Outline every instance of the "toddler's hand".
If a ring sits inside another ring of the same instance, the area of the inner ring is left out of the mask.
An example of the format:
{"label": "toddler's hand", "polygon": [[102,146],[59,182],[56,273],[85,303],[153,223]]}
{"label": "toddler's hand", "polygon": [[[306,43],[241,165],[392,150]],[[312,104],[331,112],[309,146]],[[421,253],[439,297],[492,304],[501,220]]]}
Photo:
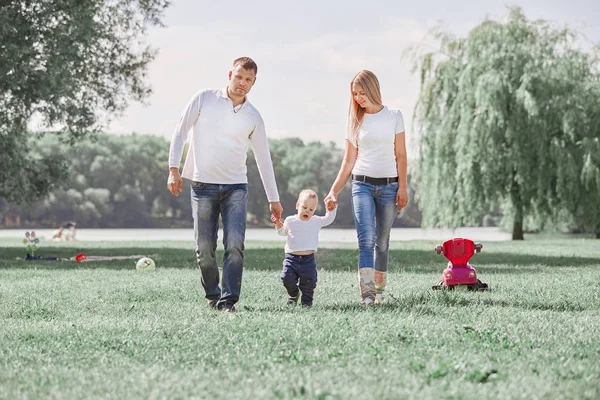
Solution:
{"label": "toddler's hand", "polygon": [[283,226],[283,224],[280,219],[275,219],[277,218],[273,215],[271,215],[271,218],[270,218],[276,228],[279,229]]}
{"label": "toddler's hand", "polygon": [[325,199],[325,206],[327,211],[330,212],[336,208],[337,206],[337,201],[329,197]]}
{"label": "toddler's hand", "polygon": [[334,193],[330,191],[324,200],[326,208],[327,211],[331,211],[337,207],[337,197]]}

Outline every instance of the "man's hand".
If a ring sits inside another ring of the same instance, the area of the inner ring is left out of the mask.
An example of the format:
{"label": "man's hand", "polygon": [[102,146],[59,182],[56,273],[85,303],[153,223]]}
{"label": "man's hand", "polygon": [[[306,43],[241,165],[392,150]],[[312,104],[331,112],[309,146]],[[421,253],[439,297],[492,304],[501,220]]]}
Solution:
{"label": "man's hand", "polygon": [[283,209],[280,203],[281,202],[270,202],[269,205],[270,211],[275,220],[280,220],[282,215]]}
{"label": "man's hand", "polygon": [[178,196],[179,193],[182,192],[182,186],[183,182],[179,172],[178,168],[173,167],[169,169],[169,175],[168,179],[167,184],[168,189],[173,195]]}
{"label": "man's hand", "polygon": [[277,229],[281,229],[282,226],[283,228],[283,224],[280,219],[277,219],[272,215],[270,219],[274,224],[274,225]]}

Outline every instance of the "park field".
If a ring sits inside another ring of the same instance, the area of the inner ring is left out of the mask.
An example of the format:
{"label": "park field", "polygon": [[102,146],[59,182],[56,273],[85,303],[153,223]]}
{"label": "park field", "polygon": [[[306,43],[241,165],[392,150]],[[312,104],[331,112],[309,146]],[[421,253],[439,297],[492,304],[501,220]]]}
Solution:
{"label": "park field", "polygon": [[208,309],[201,287],[192,243],[167,241],[114,243],[102,242],[41,243],[38,255],[71,257],[83,251],[87,255],[151,255],[156,262],[157,272],[135,272],[135,260],[72,262],[15,260],[24,255],[23,246],[16,238],[0,241],[0,399],[217,399],[600,399],[600,240],[551,238],[512,242],[489,242],[471,261],[491,292],[432,292],[445,266],[445,259],[433,251],[434,242],[396,242],[391,245],[387,304],[366,308],[359,304],[356,268],[357,250],[351,245],[330,245],[318,251],[319,278],[314,307],[307,309],[285,306],[285,292],[279,280],[283,251],[280,243],[247,242],[241,300],[234,315]]}

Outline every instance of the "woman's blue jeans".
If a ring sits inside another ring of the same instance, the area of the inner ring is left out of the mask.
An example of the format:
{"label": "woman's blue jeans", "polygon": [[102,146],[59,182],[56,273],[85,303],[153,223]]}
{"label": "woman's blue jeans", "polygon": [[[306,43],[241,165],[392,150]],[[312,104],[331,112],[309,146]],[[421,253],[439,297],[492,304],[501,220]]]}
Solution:
{"label": "woman's blue jeans", "polygon": [[388,261],[389,239],[392,226],[398,214],[396,199],[398,188],[398,182],[380,185],[352,180],[352,202],[355,226],[357,231],[359,250],[358,268],[373,268],[377,271],[388,272]]}
{"label": "woman's blue jeans", "polygon": [[[194,222],[197,262],[201,273],[202,283],[208,300],[217,300],[217,308],[231,307],[239,300],[243,267],[243,256],[246,225],[246,216],[248,193],[247,184],[213,184],[198,182],[192,182],[191,189],[191,203]],[[215,256],[217,245],[219,222],[219,215],[221,215],[223,226],[223,243],[224,247],[222,289],[219,288],[219,271]]]}

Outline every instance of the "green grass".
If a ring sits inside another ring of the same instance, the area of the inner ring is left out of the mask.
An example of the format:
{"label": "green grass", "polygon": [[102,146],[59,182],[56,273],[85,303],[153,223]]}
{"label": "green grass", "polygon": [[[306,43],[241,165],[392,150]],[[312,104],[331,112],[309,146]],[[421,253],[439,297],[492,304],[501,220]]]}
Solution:
{"label": "green grass", "polygon": [[357,251],[350,246],[321,248],[317,254],[319,278],[313,309],[285,307],[285,292],[278,279],[283,255],[281,244],[248,242],[241,301],[235,316],[207,309],[190,242],[86,243],[43,243],[38,254],[69,257],[83,251],[88,255],[153,254],[157,265],[156,273],[139,273],[134,270],[135,260],[81,263],[15,261],[24,252],[18,240],[3,240],[0,252],[0,398],[98,398],[121,399],[129,398],[332,399],[533,399],[600,399],[600,240],[559,240],[485,244],[484,251],[471,259],[481,279],[492,286],[488,293],[433,292],[430,286],[438,282],[446,260],[432,251],[434,242],[394,243],[390,252],[389,303],[368,309],[359,306],[356,269]]}

